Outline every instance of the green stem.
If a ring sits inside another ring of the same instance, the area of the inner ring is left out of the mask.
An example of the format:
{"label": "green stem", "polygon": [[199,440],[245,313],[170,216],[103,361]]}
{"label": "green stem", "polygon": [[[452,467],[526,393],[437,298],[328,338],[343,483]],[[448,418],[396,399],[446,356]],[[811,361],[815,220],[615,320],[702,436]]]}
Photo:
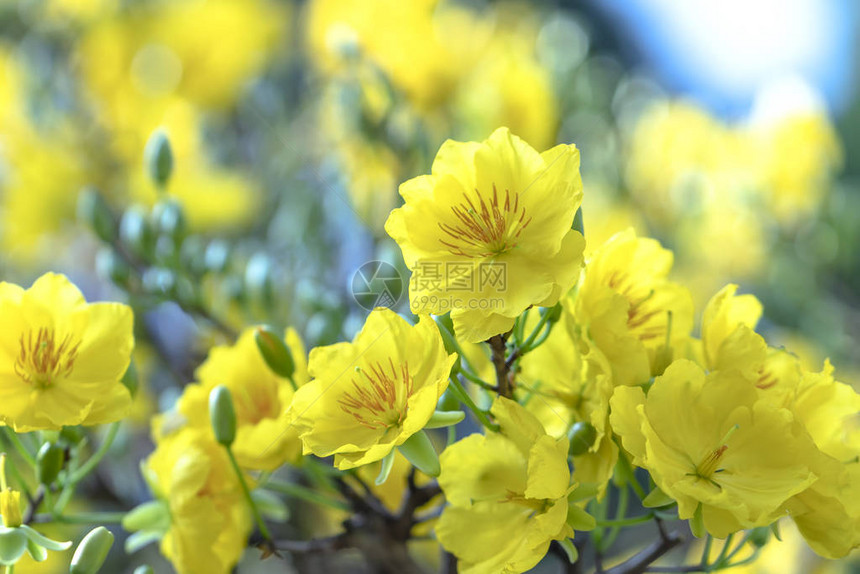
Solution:
{"label": "green stem", "polygon": [[704,546],[700,563],[701,569],[706,572],[710,570],[709,562],[710,556],[710,552],[713,540],[712,536],[710,534],[706,534]]}
{"label": "green stem", "polygon": [[481,387],[488,391],[495,392],[495,387],[484,381],[474,374],[465,369],[462,369],[458,372],[461,374],[468,380]]}
{"label": "green stem", "polygon": [[601,520],[597,521],[597,525],[601,527],[618,527],[629,526],[648,522],[655,517],[649,513],[649,514],[621,519],[609,520]]}
{"label": "green stem", "polygon": [[344,502],[337,500],[331,498],[314,490],[298,484],[283,482],[281,481],[271,480],[262,486],[265,488],[295,498],[308,502],[325,506],[339,510],[350,511],[351,509],[350,505]]}
{"label": "green stem", "polygon": [[736,555],[741,551],[748,541],[751,534],[747,531],[741,541],[725,558],[725,566],[727,566]]}
{"label": "green stem", "polygon": [[538,336],[551,315],[550,310],[552,308],[547,308],[540,318],[538,323],[529,336],[523,343],[521,346],[521,355],[529,351]]}
{"label": "green stem", "polygon": [[120,524],[125,516],[125,512],[83,512],[70,515],[62,515],[53,517],[54,522],[66,524]]}
{"label": "green stem", "polygon": [[753,552],[751,556],[743,560],[733,563],[725,565],[725,568],[733,568],[739,566],[745,565],[753,562],[757,559],[761,549],[756,547]]}
{"label": "green stem", "polygon": [[25,495],[28,500],[32,500],[33,498],[32,494],[26,482],[18,470],[16,465],[13,460],[12,460],[7,457],[6,464],[6,469],[9,470],[12,476],[15,480],[19,488]]}
{"label": "green stem", "polygon": [[122,424],[118,421],[111,424],[104,440],[97,451],[79,468],[71,475],[71,481],[76,484],[85,478],[91,472],[95,469],[108,452],[114,441]]}
{"label": "green stem", "polygon": [[732,541],[734,537],[734,534],[729,534],[726,538],[720,553],[715,561],[712,565],[716,568],[720,568],[722,563],[725,561],[726,557],[731,546]]}
{"label": "green stem", "polygon": [[498,432],[499,426],[491,422],[485,412],[478,408],[456,377],[451,377],[450,380],[451,385],[450,386],[460,402],[470,409],[479,421],[487,428],[495,432]]}
{"label": "green stem", "polygon": [[2,428],[7,439],[21,456],[31,467],[35,467],[35,458],[22,442],[16,433],[11,429],[7,427]]}
{"label": "green stem", "polygon": [[231,447],[225,446],[226,452],[237,477],[246,500],[249,505],[256,523],[265,540],[271,541],[272,539],[268,529],[264,522],[257,506],[253,499],[245,477],[232,451]]}
{"label": "green stem", "polygon": [[447,328],[440,320],[436,319],[435,321],[438,326],[444,341],[450,345],[457,353],[460,359],[473,374],[478,372],[471,363],[463,351],[453,334],[449,332]]}
{"label": "green stem", "polygon": [[70,467],[67,471],[68,478],[56,503],[52,510],[53,516],[61,516],[63,511],[71,499],[75,491],[76,486],[93,471],[107,454],[115,439],[118,433],[121,423],[118,421],[111,424],[106,435],[104,440],[97,451],[82,465],[74,470]]}
{"label": "green stem", "polygon": [[[629,495],[630,489],[625,485],[620,489],[616,512],[616,520],[623,520],[627,510],[629,499]],[[617,524],[612,526],[608,536],[604,544],[604,551],[609,550],[612,546],[617,538],[622,526]]]}

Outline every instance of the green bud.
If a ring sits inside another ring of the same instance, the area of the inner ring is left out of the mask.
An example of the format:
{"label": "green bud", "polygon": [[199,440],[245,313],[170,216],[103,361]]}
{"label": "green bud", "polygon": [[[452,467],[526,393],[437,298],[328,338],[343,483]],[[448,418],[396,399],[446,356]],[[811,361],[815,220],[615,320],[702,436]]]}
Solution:
{"label": "green bud", "polygon": [[758,527],[749,531],[749,541],[758,548],[765,546],[769,541],[771,534],[771,526],[765,526],[763,527]]}
{"label": "green bud", "polygon": [[95,188],[88,187],[79,192],[77,207],[77,213],[78,219],[90,227],[96,234],[101,239],[105,242],[110,243],[116,238],[117,228],[113,213],[102,196]]}
{"label": "green bud", "polygon": [[120,287],[127,286],[131,271],[129,265],[111,247],[106,247],[98,251],[96,258],[96,271],[102,278],[107,279]]}
{"label": "green bud", "polygon": [[569,450],[569,454],[573,456],[578,456],[587,453],[594,444],[597,437],[597,432],[594,426],[587,422],[580,421],[573,424],[568,433],[568,438],[570,442]]}
{"label": "green bud", "polygon": [[152,213],[152,221],[158,233],[158,234],[168,237],[178,244],[183,240],[187,230],[186,219],[182,205],[177,201],[173,199],[168,199],[157,203],[153,208]]}
{"label": "green bud", "polygon": [[70,569],[70,574],[96,574],[103,565],[112,546],[114,541],[114,535],[103,526],[99,526],[90,531],[84,538],[78,546],[72,558]]}
{"label": "green bud", "polygon": [[146,260],[152,259],[152,251],[154,244],[154,238],[153,233],[145,214],[141,208],[134,206],[125,211],[120,219],[119,234],[121,241],[136,255]]}
{"label": "green bud", "polygon": [[169,296],[173,293],[176,281],[174,273],[168,269],[160,267],[152,267],[145,270],[142,279],[142,283],[145,290],[151,293]]}
{"label": "green bud", "polygon": [[36,459],[36,474],[38,483],[47,486],[53,484],[57,479],[65,463],[65,450],[53,442],[47,442],[42,445],[37,454]]}
{"label": "green bud", "polygon": [[422,430],[412,435],[402,444],[398,448],[408,461],[419,470],[430,476],[434,477],[439,475],[441,470],[438,455],[428,435]]}
{"label": "green bud", "polygon": [[206,270],[204,258],[205,246],[202,239],[199,236],[193,235],[187,238],[182,244],[180,251],[180,262],[183,268],[193,275],[201,275]]}
{"label": "green bud", "polygon": [[560,320],[562,313],[562,305],[559,303],[550,308],[542,309],[541,310],[542,317],[544,314],[548,314],[547,322],[551,324],[558,322]]}
{"label": "green bud", "polygon": [[230,252],[229,247],[226,243],[220,240],[213,240],[206,248],[204,256],[204,265],[207,270],[217,273],[221,273],[225,271],[228,265]]}
{"label": "green bud", "polygon": [[291,378],[295,371],[295,364],[290,350],[283,339],[277,335],[271,327],[265,326],[259,326],[255,332],[255,340],[258,348],[267,365],[274,373],[283,378]]}
{"label": "green bud", "polygon": [[236,417],[233,402],[229,389],[222,385],[218,385],[210,392],[209,405],[210,419],[217,442],[227,447],[231,446],[235,439],[236,433]]}
{"label": "green bud", "polygon": [[173,170],[173,155],[170,143],[166,133],[163,129],[159,128],[154,131],[147,142],[144,151],[144,166],[153,182],[161,189],[165,187],[169,180]]}
{"label": "green bud", "polygon": [[76,445],[82,441],[85,437],[84,432],[80,426],[64,426],[60,432],[60,436],[59,440],[64,443],[70,445]]}
{"label": "green bud", "polygon": [[147,565],[143,565],[139,566],[135,569],[133,574],[154,574],[154,572],[151,566]]}
{"label": "green bud", "polygon": [[272,300],[272,266],[268,256],[262,253],[255,253],[249,260],[245,268],[244,281],[249,294],[257,301],[268,303]]}

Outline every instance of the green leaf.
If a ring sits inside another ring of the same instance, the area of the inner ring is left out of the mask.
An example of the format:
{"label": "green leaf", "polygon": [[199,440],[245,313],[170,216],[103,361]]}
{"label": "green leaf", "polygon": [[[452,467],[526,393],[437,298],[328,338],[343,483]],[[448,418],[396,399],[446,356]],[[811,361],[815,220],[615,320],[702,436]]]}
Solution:
{"label": "green leaf", "polygon": [[568,504],[567,524],[570,525],[574,530],[583,531],[588,531],[593,530],[596,526],[596,521],[594,517],[586,512],[586,510],[575,504]]}

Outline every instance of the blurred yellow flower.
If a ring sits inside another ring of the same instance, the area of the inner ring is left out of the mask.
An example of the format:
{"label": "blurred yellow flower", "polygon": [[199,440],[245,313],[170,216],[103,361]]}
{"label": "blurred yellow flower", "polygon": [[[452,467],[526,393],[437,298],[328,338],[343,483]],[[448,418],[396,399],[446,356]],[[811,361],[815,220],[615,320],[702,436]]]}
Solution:
{"label": "blurred yellow flower", "polygon": [[58,430],[64,426],[100,424],[119,420],[128,414],[132,401],[129,391],[120,381],[129,364],[134,343],[132,326],[133,314],[128,306],[117,303],[87,304],[82,294],[65,276],[49,273],[41,277],[27,290],[10,283],[0,283],[0,315],[4,320],[4,328],[0,334],[0,421],[20,432],[35,430]]}
{"label": "blurred yellow flower", "polygon": [[[212,347],[206,360],[198,369],[195,375],[199,382],[186,386],[176,408],[191,426],[209,431],[211,427],[208,408],[209,394],[217,385],[224,385],[230,390],[234,403],[237,421],[237,433],[232,449],[242,469],[274,470],[286,462],[296,461],[302,451],[296,428],[291,427],[287,411],[294,395],[291,383],[273,373],[262,357],[255,341],[255,327],[245,330],[234,345]],[[304,346],[296,331],[292,328],[287,330],[285,339],[296,365],[294,380],[299,387],[309,381]]]}
{"label": "blurred yellow flower", "polygon": [[450,310],[457,336],[468,342],[479,342],[511,329],[517,316],[532,305],[551,306],[578,280],[585,238],[570,227],[582,198],[582,184],[579,172],[579,152],[574,145],[560,145],[540,154],[506,128],[499,128],[484,143],[447,141],[441,147],[432,166],[432,174],[411,179],[399,187],[406,205],[391,212],[385,229],[400,246],[407,266],[413,273],[410,285],[410,305],[413,312],[443,314]]}
{"label": "blurred yellow flower", "polygon": [[567,460],[568,439],[549,436],[536,418],[514,401],[499,396],[490,410],[502,429],[500,433],[473,434],[449,446],[441,455],[442,472],[438,481],[450,504],[444,510],[436,527],[436,534],[443,547],[458,558],[458,570],[464,574],[507,574],[523,572],[535,566],[545,555],[552,541],[573,537],[573,529],[567,524],[568,508],[567,494],[572,490]]}
{"label": "blurred yellow flower", "polygon": [[248,505],[242,494],[238,480],[228,460],[225,449],[203,429],[185,428],[158,439],[157,448],[142,466],[142,471],[155,496],[166,503],[169,511],[169,527],[161,540],[161,551],[180,574],[226,574],[232,570],[245,548],[251,529],[251,519]]}
{"label": "blurred yellow flower", "polygon": [[363,328],[349,344],[345,342],[312,349],[309,359],[309,372],[314,379],[296,392],[290,407],[291,419],[302,440],[305,454],[312,453],[321,457],[335,455],[335,467],[348,469],[380,460],[424,427],[434,412],[438,400],[447,388],[449,373],[457,357],[446,353],[438,328],[430,318],[425,316],[414,327],[389,309],[378,308],[370,313]]}

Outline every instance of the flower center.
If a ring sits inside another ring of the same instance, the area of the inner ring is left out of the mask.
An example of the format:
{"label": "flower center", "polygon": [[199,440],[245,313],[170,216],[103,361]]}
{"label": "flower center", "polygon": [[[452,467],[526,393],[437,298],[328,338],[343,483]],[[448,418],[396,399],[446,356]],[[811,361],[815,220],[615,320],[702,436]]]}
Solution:
{"label": "flower center", "polygon": [[778,379],[776,375],[769,370],[765,368],[761,368],[758,373],[760,377],[757,379],[756,386],[758,388],[764,390],[768,389],[774,386],[778,383]]}
{"label": "flower center", "polygon": [[666,323],[662,320],[665,316],[665,312],[654,304],[655,291],[652,289],[645,295],[634,293],[634,287],[633,282],[628,273],[615,270],[608,276],[607,286],[624,296],[629,301],[627,327],[642,341],[665,338]]}
{"label": "flower center", "polygon": [[719,486],[712,478],[714,474],[722,472],[725,469],[719,468],[720,463],[729,447],[727,444],[732,434],[739,428],[738,425],[733,425],[721,442],[721,445],[705,456],[695,468],[695,472],[687,474],[706,480],[719,487]]}
{"label": "flower center", "polygon": [[389,357],[390,374],[378,362],[367,368],[355,367],[360,378],[352,380],[352,389],[345,392],[338,402],[341,409],[354,417],[359,424],[371,429],[384,429],[401,425],[406,415],[408,398],[412,393],[412,378],[409,371],[408,363],[404,362],[398,369]]}
{"label": "flower center", "polygon": [[16,374],[25,382],[40,389],[45,389],[61,377],[68,377],[73,369],[80,341],[75,342],[72,335],[67,335],[59,341],[53,329],[41,328],[37,331],[30,330],[20,336],[19,343],[19,353],[14,366]]}
{"label": "flower center", "polygon": [[453,224],[438,222],[439,227],[449,237],[439,240],[452,254],[465,257],[476,258],[502,254],[516,247],[520,235],[531,221],[531,217],[526,217],[525,206],[519,206],[519,194],[506,189],[501,199],[494,183],[491,201],[486,201],[479,191],[475,190],[477,200],[475,201],[464,192],[464,202],[450,207],[457,221]]}

